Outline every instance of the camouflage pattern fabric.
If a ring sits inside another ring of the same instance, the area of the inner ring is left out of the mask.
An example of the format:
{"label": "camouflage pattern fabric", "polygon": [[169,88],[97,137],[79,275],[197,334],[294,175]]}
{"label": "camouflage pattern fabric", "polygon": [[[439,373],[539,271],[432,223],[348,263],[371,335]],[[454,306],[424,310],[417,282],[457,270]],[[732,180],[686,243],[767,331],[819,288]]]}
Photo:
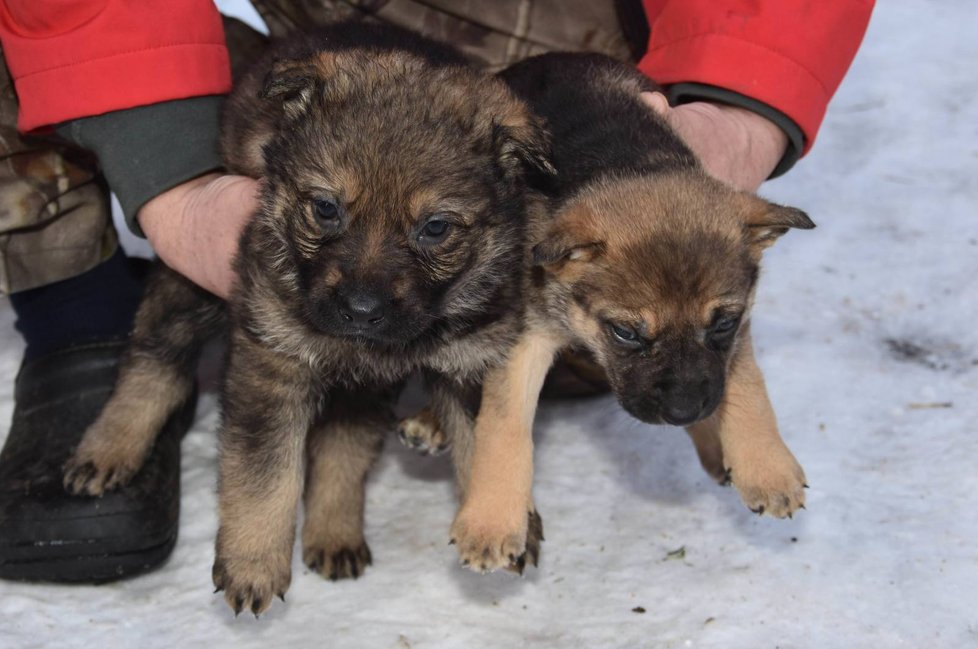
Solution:
{"label": "camouflage pattern fabric", "polygon": [[21,135],[16,131],[17,103],[12,82],[4,64],[0,60],[0,292],[5,294],[37,287],[74,276],[91,268],[112,255],[117,245],[116,233],[111,227],[108,194],[99,174],[96,161],[84,152],[40,139]]}
{"label": "camouflage pattern fabric", "polygon": [[555,50],[600,52],[624,60],[633,60],[634,53],[620,26],[619,10],[631,3],[607,0],[419,0],[253,0],[253,4],[265,20],[273,36],[280,36],[291,30],[341,18],[362,18],[395,24],[453,44],[492,70],[497,70],[529,56]]}

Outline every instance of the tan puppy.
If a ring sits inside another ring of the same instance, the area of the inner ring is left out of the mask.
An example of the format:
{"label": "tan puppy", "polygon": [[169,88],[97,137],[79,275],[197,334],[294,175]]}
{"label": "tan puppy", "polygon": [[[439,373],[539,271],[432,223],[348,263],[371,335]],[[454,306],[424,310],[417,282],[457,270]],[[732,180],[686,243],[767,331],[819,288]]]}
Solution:
{"label": "tan puppy", "polygon": [[686,426],[707,472],[720,482],[731,481],[751,511],[787,517],[804,504],[805,474],[781,439],[750,341],[749,320],[762,251],[790,228],[815,227],[801,210],[771,204],[751,194],[735,191],[708,176],[678,137],[638,99],[640,91],[654,89],[649,81],[633,70],[602,56],[565,54],[536,57],[505,70],[502,78],[548,122],[554,138],[554,158],[559,178],[551,193],[554,222],[534,250],[536,269],[526,329],[504,368],[487,374],[476,430],[470,480],[451,532],[464,562],[481,571],[507,566],[527,548],[527,511],[533,511],[531,429],[540,388],[556,351],[570,345],[586,347],[606,371],[615,395],[628,413],[645,422]]}

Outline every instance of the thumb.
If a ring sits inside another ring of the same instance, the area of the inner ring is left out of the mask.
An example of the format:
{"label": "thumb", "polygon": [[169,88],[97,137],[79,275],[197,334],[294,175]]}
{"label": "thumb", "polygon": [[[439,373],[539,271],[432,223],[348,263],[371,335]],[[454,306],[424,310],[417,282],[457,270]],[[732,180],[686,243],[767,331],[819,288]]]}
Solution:
{"label": "thumb", "polygon": [[640,100],[662,117],[667,117],[670,110],[667,98],[661,92],[642,92],[640,95]]}

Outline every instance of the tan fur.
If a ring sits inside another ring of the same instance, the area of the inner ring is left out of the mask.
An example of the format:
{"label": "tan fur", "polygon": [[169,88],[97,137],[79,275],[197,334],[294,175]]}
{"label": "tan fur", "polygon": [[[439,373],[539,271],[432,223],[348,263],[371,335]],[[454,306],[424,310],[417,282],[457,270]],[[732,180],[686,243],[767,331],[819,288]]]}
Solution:
{"label": "tan fur", "polygon": [[313,420],[315,404],[309,401],[310,375],[286,358],[268,350],[236,331],[230,344],[238,351],[230,357],[226,395],[230,401],[247,395],[255,407],[268,414],[267,425],[278,433],[277,440],[263,440],[260,450],[247,446],[250,430],[243,430],[244,424],[226,416],[219,433],[221,445],[219,487],[219,530],[213,576],[215,587],[225,592],[225,599],[235,611],[249,610],[258,615],[270,605],[272,596],[283,594],[290,584],[292,547],[295,535],[295,515],[303,484],[306,434]]}
{"label": "tan fur", "polygon": [[292,548],[295,528],[295,511],[302,485],[301,454],[296,450],[289,454],[290,461],[286,467],[293,470],[279,472],[259,491],[249,484],[240,482],[237,477],[247,477],[249,470],[246,464],[226,460],[222,463],[226,473],[236,477],[222,481],[219,513],[221,524],[216,547],[216,558],[212,576],[216,589],[224,591],[224,598],[234,611],[249,610],[257,616],[269,607],[274,596],[282,596],[290,585]]}
{"label": "tan fur", "polygon": [[380,449],[379,439],[375,429],[344,423],[335,425],[322,425],[310,433],[305,493],[305,520],[302,531],[303,559],[305,564],[325,577],[331,579],[359,577],[371,562],[371,556],[363,535],[364,499],[364,481]]}
{"label": "tan fur", "polygon": [[734,485],[747,507],[759,514],[765,513],[778,518],[790,517],[794,511],[804,506],[806,481],[804,472],[781,438],[760,369],[756,364],[749,332],[744,333],[741,346],[731,365],[726,394],[716,412],[710,417],[689,427],[688,431],[693,439],[704,468],[715,477],[727,477]]}
{"label": "tan fur", "polygon": [[70,493],[97,496],[127,482],[141,467],[155,440],[157,434],[168,418],[191,395],[192,383],[168,366],[146,358],[137,357],[129,361],[123,380],[118,383],[108,403],[99,416],[88,428],[74,453],[65,465],[64,486]]}
{"label": "tan fur", "polygon": [[402,442],[407,446],[425,455],[438,455],[448,448],[449,440],[438,419],[430,407],[426,407],[417,414],[403,420],[399,424],[398,431]]}
{"label": "tan fur", "polygon": [[[452,529],[464,562],[481,571],[506,566],[510,555],[518,555],[526,531],[522,510],[532,504],[529,487],[532,419],[539,390],[556,348],[568,333],[576,343],[586,345],[605,368],[616,361],[606,351],[604,318],[638,324],[649,338],[673,325],[698,337],[718,307],[743,309],[745,326],[728,366],[726,391],[716,414],[688,428],[704,467],[717,481],[732,480],[748,508],[779,517],[788,516],[804,503],[804,473],[781,440],[761,374],[754,360],[746,319],[754,294],[719,268],[704,274],[703,283],[695,294],[658,276],[654,260],[636,252],[636,245],[671,234],[690,241],[704,233],[743,251],[755,262],[775,237],[746,238],[744,228],[767,223],[758,216],[766,202],[731,190],[697,173],[660,177],[607,180],[592,185],[559,214],[544,243],[576,246],[571,253],[546,267],[549,276],[530,305],[542,311],[535,319],[544,329],[528,328],[504,369],[492,373],[484,386],[482,408],[476,422],[472,472],[467,494]],[[567,293],[580,281],[587,286],[587,303],[582,306]],[[692,247],[687,254],[703,255]]]}
{"label": "tan fur", "polygon": [[532,493],[533,461],[532,425],[536,410],[536,399],[554,355],[565,339],[551,331],[529,330],[512,351],[506,368],[489,371],[483,386],[483,403],[475,429],[469,477],[463,493],[463,502],[451,528],[452,541],[457,545],[461,563],[484,572],[512,566],[527,551],[528,514],[535,514]]}

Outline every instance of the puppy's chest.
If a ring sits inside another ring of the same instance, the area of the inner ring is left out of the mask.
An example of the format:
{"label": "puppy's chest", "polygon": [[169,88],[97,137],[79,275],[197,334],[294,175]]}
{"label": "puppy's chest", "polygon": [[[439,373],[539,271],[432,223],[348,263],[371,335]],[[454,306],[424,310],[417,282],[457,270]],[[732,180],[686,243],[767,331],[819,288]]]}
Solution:
{"label": "puppy's chest", "polygon": [[312,368],[325,382],[349,385],[396,382],[418,370],[432,371],[461,382],[480,381],[487,368],[503,364],[508,350],[514,343],[519,332],[516,319],[507,319],[482,328],[477,332],[468,332],[413,348],[392,349],[374,345],[368,340],[341,339],[322,336],[296,335],[277,336],[264,342],[276,352],[297,358]]}

